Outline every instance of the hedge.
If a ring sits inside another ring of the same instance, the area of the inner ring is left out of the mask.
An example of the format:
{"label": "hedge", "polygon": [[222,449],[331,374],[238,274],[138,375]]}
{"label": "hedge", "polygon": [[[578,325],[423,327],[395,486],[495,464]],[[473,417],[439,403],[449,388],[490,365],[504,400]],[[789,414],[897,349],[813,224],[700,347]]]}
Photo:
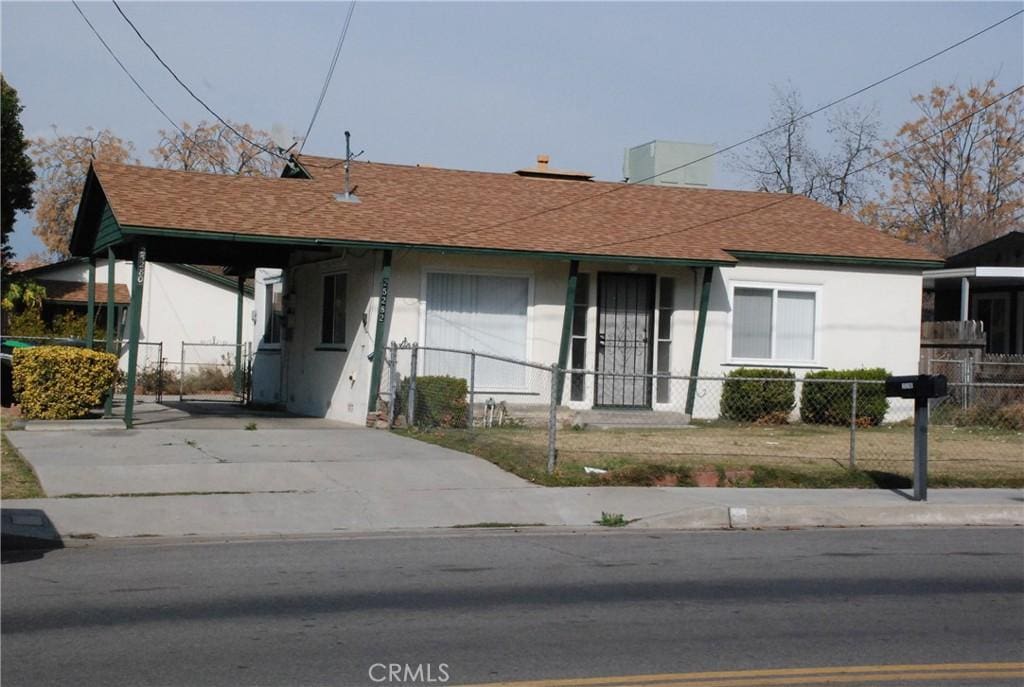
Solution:
{"label": "hedge", "polygon": [[[739,368],[729,373],[723,385],[721,404],[721,414],[731,420],[747,422],[775,416],[788,415],[795,406],[795,375],[789,371],[774,369]],[[771,381],[757,378],[767,378]]]}
{"label": "hedge", "polygon": [[[806,383],[802,385],[800,411],[801,421],[805,423],[837,425],[850,425],[852,412],[852,384],[845,382],[829,383]],[[857,424],[875,426],[882,424],[889,407],[883,383],[857,385]],[[865,368],[850,370],[825,370],[806,374],[805,380],[828,379],[882,382],[891,374],[883,368]]]}
{"label": "hedge", "polygon": [[115,379],[119,359],[113,354],[65,346],[42,346],[14,350],[13,359],[14,391],[19,401],[22,416],[32,419],[71,419],[83,416],[93,407],[100,405]]}
{"label": "hedge", "polygon": [[[429,427],[459,428],[467,426],[468,416],[468,405],[467,401],[468,385],[465,379],[446,376],[418,376],[416,380],[415,411],[415,419],[408,418],[408,424],[424,428]],[[410,380],[406,377],[402,382],[400,390],[400,405],[399,412],[407,412]]]}

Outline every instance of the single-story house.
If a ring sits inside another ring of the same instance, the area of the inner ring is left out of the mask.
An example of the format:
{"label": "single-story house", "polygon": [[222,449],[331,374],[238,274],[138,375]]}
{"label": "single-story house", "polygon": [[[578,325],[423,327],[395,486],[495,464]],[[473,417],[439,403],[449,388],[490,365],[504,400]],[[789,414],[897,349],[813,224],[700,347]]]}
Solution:
{"label": "single-story house", "polygon": [[[918,362],[923,269],[942,265],[934,256],[800,196],[596,182],[583,173],[549,169],[545,163],[513,173],[489,173],[303,156],[292,159],[281,178],[234,177],[95,162],[89,172],[71,244],[74,255],[134,258],[138,274],[149,260],[232,266],[237,274],[255,274],[258,346],[255,400],[275,400],[297,413],[361,422],[377,410],[386,345],[393,340],[481,352],[609,374],[664,372],[722,374],[743,365],[797,370],[881,366],[897,372],[914,372]],[[565,405],[692,410],[692,401],[641,378],[630,384],[596,384],[590,375],[564,391]],[[477,388],[498,398],[545,401],[549,392],[504,366],[477,369]],[[445,372],[436,360],[421,362],[425,373]]]}
{"label": "single-story house", "polygon": [[999,237],[949,257],[942,268],[924,271],[924,289],[934,293],[933,309],[926,317],[933,322],[978,321],[983,323],[985,338],[985,353],[1024,355],[1024,231],[1012,231]]}
{"label": "single-story house", "polygon": [[[155,365],[160,354],[176,370],[181,360],[181,342],[225,344],[221,346],[190,346],[185,362],[218,362],[221,356],[234,353],[232,346],[236,344],[236,318],[239,294],[237,278],[225,275],[220,267],[176,264],[151,263],[146,273],[140,316],[140,340],[146,343],[139,348],[139,366]],[[43,305],[43,319],[49,323],[58,314],[70,310],[88,317],[90,271],[93,271],[93,319],[97,332],[107,327],[107,260],[97,258],[92,265],[88,258],[79,257],[18,272],[13,276],[31,280],[45,288],[46,294]],[[127,314],[130,302],[132,262],[128,260],[114,260],[113,316],[114,340],[125,338]],[[251,342],[255,315],[252,282],[243,285],[242,300],[242,342]],[[128,356],[126,348],[121,355],[121,368],[127,368]]]}

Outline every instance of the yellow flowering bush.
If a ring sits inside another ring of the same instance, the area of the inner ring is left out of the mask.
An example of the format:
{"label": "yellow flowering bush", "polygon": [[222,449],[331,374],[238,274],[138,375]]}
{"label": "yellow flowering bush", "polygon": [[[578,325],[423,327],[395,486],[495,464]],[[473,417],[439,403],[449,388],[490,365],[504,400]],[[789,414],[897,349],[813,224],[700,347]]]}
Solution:
{"label": "yellow flowering bush", "polygon": [[117,357],[113,354],[66,346],[42,346],[40,347],[14,349],[13,368],[14,393],[19,400],[22,416],[32,419],[71,419],[81,417],[102,402],[105,394],[113,384],[117,369]]}

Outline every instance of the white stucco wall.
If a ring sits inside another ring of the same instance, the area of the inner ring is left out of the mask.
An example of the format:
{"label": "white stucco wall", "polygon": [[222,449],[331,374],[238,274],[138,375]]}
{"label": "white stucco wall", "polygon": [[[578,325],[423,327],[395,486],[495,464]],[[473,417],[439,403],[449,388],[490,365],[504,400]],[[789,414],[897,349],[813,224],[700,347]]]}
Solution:
{"label": "white stucco wall", "polygon": [[[222,343],[230,345],[212,347],[188,347],[186,354],[186,363],[217,362],[225,353],[233,356],[236,331],[237,292],[234,288],[219,285],[163,264],[147,263],[145,276],[141,317],[141,341],[153,344],[163,342],[163,355],[167,365],[176,367],[181,361],[181,343]],[[72,263],[38,274],[39,279],[50,280],[88,282],[88,267],[87,263]],[[254,298],[245,296],[243,306],[243,342],[251,341],[253,336]],[[132,268],[131,261],[115,261],[115,283],[132,286]],[[160,349],[155,345],[139,345],[139,367],[155,363]],[[97,261],[95,277],[97,283],[106,284],[107,266],[105,261]],[[121,367],[126,369],[128,356],[126,350],[121,357]]]}
{"label": "white stucco wall", "polygon": [[[319,259],[308,254],[285,273],[287,334],[279,352],[270,347],[258,354],[254,394],[257,401],[283,398],[290,411],[358,423],[365,422],[379,280],[380,257],[371,252],[355,252]],[[758,367],[789,367],[801,375],[809,369],[883,367],[897,374],[916,372],[919,345],[921,276],[913,271],[837,266],[778,264],[745,265],[715,269],[701,367],[702,375],[722,376],[741,365],[730,358],[732,285],[738,282],[814,287],[819,297],[818,361],[798,367],[759,361]],[[386,341],[422,342],[424,274],[432,270],[527,275],[530,279],[528,360],[547,365],[557,361],[568,267],[567,262],[396,251],[393,259]],[[682,376],[689,373],[699,301],[701,268],[634,266],[618,263],[583,262],[579,272],[589,274],[586,366],[595,367],[598,272],[630,272],[675,278],[672,324],[671,369]],[[323,275],[339,271],[348,273],[347,350],[324,350],[319,344]],[[526,394],[486,394],[511,403],[546,403],[550,389],[548,375],[530,373],[531,387]],[[711,384],[700,396],[694,412],[699,417],[717,414],[717,391]],[[668,404],[655,404],[656,409],[683,411],[687,383],[673,382]],[[567,388],[564,401],[571,407],[587,408],[593,399],[592,378],[588,376],[585,402],[571,402]],[[258,322],[263,322],[261,280],[274,277],[257,273]]]}

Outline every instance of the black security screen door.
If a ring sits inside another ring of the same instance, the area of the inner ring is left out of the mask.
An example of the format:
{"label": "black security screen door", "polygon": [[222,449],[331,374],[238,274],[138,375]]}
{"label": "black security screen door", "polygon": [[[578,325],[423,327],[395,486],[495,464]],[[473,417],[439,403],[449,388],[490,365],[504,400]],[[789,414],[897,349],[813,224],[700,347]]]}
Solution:
{"label": "black security screen door", "polygon": [[637,408],[651,408],[651,378],[642,375],[651,374],[655,283],[655,276],[624,273],[601,273],[598,280],[597,325],[597,349],[596,368],[598,372],[595,387],[595,406]]}

